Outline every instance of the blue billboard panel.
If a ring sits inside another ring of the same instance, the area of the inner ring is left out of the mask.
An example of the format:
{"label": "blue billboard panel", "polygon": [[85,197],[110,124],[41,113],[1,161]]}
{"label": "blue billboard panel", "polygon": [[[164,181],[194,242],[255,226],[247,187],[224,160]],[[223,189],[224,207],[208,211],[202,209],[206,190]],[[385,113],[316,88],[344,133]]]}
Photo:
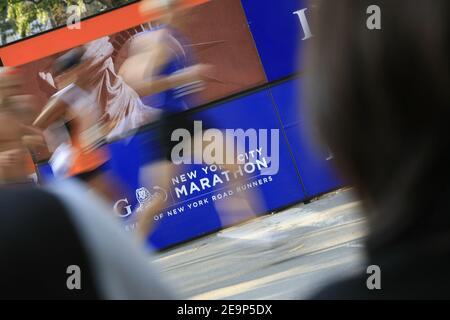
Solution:
{"label": "blue billboard panel", "polygon": [[338,179],[333,169],[333,156],[330,151],[326,148],[319,149],[314,143],[313,138],[307,130],[307,120],[303,115],[303,109],[304,103],[301,98],[303,96],[302,89],[302,78],[288,81],[281,84],[274,86],[270,89],[284,129],[297,166],[307,194],[312,197],[340,187],[342,186],[342,182]]}
{"label": "blue billboard panel", "polygon": [[343,186],[343,184],[338,178],[333,168],[333,154],[327,150],[319,150],[313,143],[304,126],[300,125],[285,129],[288,141],[292,151],[308,196],[312,197],[334,190]]}
{"label": "blue billboard panel", "polygon": [[301,60],[300,52],[300,48],[311,35],[311,31],[307,22],[309,11],[306,0],[242,0],[243,7],[247,16],[249,26],[253,36],[268,79],[270,81],[276,80],[295,73],[299,70],[299,64]]}
{"label": "blue billboard panel", "polygon": [[142,172],[152,167],[152,154],[158,146],[153,144],[156,128],[138,134],[130,138],[112,143],[110,147],[112,156],[111,164],[113,171],[123,187],[124,193],[115,203],[115,209],[125,220],[127,229],[136,228],[136,219],[140,209],[150,204],[155,197],[162,197],[167,205],[155,218],[156,228],[148,238],[148,243],[157,248],[164,248],[200,236],[253,217],[250,212],[257,215],[264,214],[300,201],[306,198],[301,183],[284,137],[280,130],[280,123],[273,105],[272,98],[268,90],[263,90],[195,113],[192,117],[197,121],[203,120],[208,124],[208,128],[218,128],[222,133],[237,132],[253,134],[258,137],[258,144],[255,148],[247,139],[241,156],[246,163],[232,169],[225,167],[203,164],[179,165],[172,175],[167,189],[157,185],[158,177],[153,181],[143,176]]}

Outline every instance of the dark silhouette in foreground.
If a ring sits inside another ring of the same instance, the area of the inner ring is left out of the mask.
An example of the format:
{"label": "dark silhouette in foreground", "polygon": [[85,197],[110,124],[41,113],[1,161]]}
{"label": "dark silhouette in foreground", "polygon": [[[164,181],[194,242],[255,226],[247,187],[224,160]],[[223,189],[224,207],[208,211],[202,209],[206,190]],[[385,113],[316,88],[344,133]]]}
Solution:
{"label": "dark silhouette in foreground", "polygon": [[352,185],[363,202],[369,223],[369,236],[367,240],[368,265],[378,265],[381,271],[381,290],[369,290],[366,284],[369,275],[365,270],[357,276],[324,289],[315,297],[320,299],[409,298],[449,298],[450,277],[448,273],[450,266],[450,127],[448,123],[450,115],[450,2],[444,0],[428,1],[376,1],[381,10],[381,30],[369,30],[365,24],[370,16],[366,12],[372,1],[322,1],[316,9],[310,28],[315,35],[308,53],[309,83],[308,112],[322,140],[332,149],[339,170],[344,178]]}

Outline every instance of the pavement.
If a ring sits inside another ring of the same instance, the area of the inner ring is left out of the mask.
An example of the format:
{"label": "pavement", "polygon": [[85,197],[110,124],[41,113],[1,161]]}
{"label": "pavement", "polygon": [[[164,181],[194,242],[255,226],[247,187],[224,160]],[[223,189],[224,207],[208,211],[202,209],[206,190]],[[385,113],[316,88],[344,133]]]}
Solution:
{"label": "pavement", "polygon": [[154,263],[162,270],[163,274],[182,299],[306,299],[329,282],[345,277],[364,268],[365,261],[363,243],[366,232],[366,223],[361,214],[360,204],[354,197],[351,189],[342,189],[323,196],[308,204],[299,204],[277,213],[256,218],[245,223],[187,243],[158,254]]}

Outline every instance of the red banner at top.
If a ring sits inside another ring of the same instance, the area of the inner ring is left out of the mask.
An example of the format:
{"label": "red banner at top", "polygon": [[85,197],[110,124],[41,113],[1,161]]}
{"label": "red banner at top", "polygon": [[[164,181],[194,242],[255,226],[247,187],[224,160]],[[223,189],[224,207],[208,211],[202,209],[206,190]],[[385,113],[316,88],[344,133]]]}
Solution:
{"label": "red banner at top", "polygon": [[[155,12],[145,16],[141,14],[139,7],[140,3],[134,3],[81,21],[79,29],[74,28],[62,27],[0,48],[0,58],[5,66],[16,66],[40,59],[62,51],[70,49],[101,37],[113,34],[143,23],[156,19],[160,16],[161,12]],[[209,0],[183,0],[183,6],[189,7],[199,5],[207,2]]]}

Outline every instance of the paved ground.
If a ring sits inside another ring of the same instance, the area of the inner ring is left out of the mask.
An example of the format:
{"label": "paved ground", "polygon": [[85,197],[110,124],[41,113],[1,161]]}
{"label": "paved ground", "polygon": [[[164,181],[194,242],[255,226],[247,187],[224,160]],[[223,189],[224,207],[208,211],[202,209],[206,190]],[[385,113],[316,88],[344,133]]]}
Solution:
{"label": "paved ground", "polygon": [[347,275],[361,268],[364,263],[362,240],[365,234],[365,221],[360,215],[360,204],[352,198],[351,190],[346,189],[328,194],[313,202],[292,207],[279,213],[258,218],[242,225],[227,229],[210,236],[191,242],[158,255],[156,262],[173,286],[180,292],[182,298],[197,299],[283,299],[306,298],[331,279]]}

